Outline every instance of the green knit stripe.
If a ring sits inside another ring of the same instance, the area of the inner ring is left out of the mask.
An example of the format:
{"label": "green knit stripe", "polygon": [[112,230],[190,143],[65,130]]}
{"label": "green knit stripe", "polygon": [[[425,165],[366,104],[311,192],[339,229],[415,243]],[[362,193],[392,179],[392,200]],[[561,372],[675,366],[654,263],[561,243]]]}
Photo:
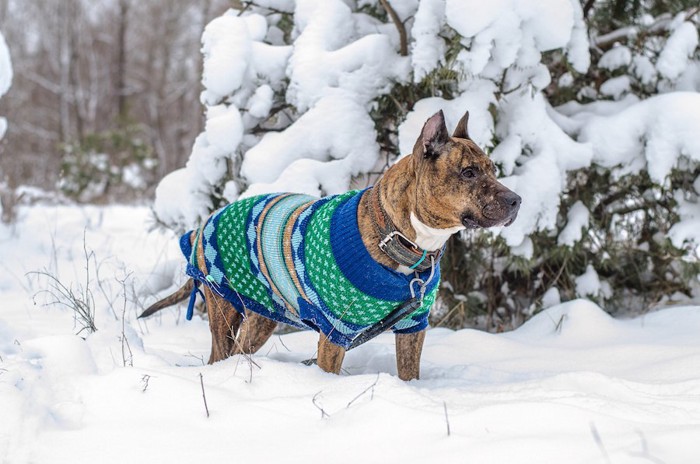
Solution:
{"label": "green knit stripe", "polygon": [[266,286],[251,272],[249,257],[249,252],[246,241],[246,224],[250,211],[263,196],[257,196],[237,201],[228,206],[220,215],[216,232],[218,249],[225,267],[225,273],[228,279],[227,284],[237,292],[260,303],[267,308],[274,308]]}
{"label": "green knit stripe", "polygon": [[352,285],[339,268],[332,253],[329,226],[333,213],[343,201],[358,192],[349,192],[332,199],[316,211],[307,230],[305,249],[305,258],[307,270],[312,283],[321,298],[332,312],[335,317],[346,322],[362,326],[367,326],[378,322],[401,302],[379,300],[362,292]]}

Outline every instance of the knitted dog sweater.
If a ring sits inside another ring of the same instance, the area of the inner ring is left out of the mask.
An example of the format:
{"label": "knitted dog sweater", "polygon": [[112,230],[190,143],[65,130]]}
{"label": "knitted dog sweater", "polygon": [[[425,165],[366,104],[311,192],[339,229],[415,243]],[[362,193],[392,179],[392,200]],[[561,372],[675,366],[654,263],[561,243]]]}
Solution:
{"label": "knitted dog sweater", "polygon": [[[201,228],[184,234],[180,241],[181,250],[189,259],[187,274],[225,298],[241,313],[248,309],[265,317],[299,327],[321,331],[332,343],[348,348],[355,337],[383,318],[397,306],[411,297],[409,283],[416,276],[403,274],[383,266],[372,259],[361,238],[357,218],[358,205],[364,191],[354,191],[321,199],[299,194],[274,194],[257,196],[237,201],[213,213]],[[419,331],[427,327],[429,311],[436,297],[439,279],[439,266],[436,262],[435,274],[427,287],[422,306],[393,326],[395,333],[410,333]],[[206,263],[204,270],[199,268],[195,252],[200,240]],[[428,280],[430,269],[418,275],[424,280]],[[194,251],[191,242],[192,233],[196,233]]]}

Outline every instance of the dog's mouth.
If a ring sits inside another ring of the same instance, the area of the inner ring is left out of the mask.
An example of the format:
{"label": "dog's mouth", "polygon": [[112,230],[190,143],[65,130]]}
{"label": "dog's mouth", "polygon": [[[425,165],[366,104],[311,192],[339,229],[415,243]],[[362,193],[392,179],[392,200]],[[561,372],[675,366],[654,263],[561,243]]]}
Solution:
{"label": "dog's mouth", "polygon": [[470,229],[498,227],[500,226],[507,227],[513,223],[517,217],[517,210],[515,213],[499,218],[493,218],[483,215],[477,220],[471,213],[463,213],[461,221],[465,228]]}
{"label": "dog's mouth", "polygon": [[466,227],[464,228],[470,229],[474,229],[482,227],[472,216],[471,214],[467,213],[462,216],[461,222]]}

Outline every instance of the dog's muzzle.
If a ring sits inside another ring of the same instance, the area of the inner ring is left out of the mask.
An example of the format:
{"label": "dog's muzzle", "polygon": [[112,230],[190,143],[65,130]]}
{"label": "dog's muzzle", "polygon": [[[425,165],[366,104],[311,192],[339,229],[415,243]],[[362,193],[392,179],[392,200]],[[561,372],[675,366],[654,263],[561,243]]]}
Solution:
{"label": "dog's muzzle", "polygon": [[[514,222],[517,216],[522,200],[520,196],[510,190],[506,190],[498,193],[493,201],[485,206],[482,211],[483,216],[485,220],[485,224],[477,224],[481,227],[508,226]],[[476,222],[471,218],[464,217],[463,222],[466,227],[471,227],[469,223],[476,224]]]}

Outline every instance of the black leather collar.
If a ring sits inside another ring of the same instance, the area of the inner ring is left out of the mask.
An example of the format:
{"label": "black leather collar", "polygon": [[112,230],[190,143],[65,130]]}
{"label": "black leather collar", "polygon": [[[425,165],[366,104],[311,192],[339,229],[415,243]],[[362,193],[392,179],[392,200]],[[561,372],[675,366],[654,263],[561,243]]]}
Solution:
{"label": "black leather collar", "polygon": [[370,209],[373,222],[382,238],[379,243],[379,248],[390,258],[399,264],[407,267],[418,272],[423,272],[431,268],[432,262],[436,263],[439,261],[442,251],[441,249],[430,252],[421,248],[398,230],[386,213],[381,203],[378,186],[376,185],[369,191],[370,199]]}

